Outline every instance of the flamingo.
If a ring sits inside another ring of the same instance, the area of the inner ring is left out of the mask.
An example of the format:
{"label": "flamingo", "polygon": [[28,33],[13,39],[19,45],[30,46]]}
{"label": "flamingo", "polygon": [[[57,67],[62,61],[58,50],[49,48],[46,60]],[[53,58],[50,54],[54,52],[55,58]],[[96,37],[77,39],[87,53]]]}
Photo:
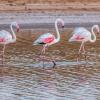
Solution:
{"label": "flamingo", "polygon": [[[41,54],[45,54],[45,51],[47,47],[54,44],[59,42],[60,40],[60,34],[58,28],[58,23],[61,23],[63,29],[64,25],[64,21],[62,19],[58,18],[55,20],[55,27],[57,35],[57,37],[56,37],[51,33],[45,33],[41,35],[40,36],[36,41],[34,41],[33,45],[42,45],[43,47],[42,52],[41,50]],[[55,61],[51,61],[53,62],[53,68],[56,64]]]}
{"label": "flamingo", "polygon": [[16,42],[16,37],[15,33],[13,29],[13,26],[17,28],[17,33],[19,30],[19,24],[18,26],[17,22],[12,22],[10,26],[11,32],[10,34],[9,32],[5,30],[1,30],[0,33],[0,44],[3,45],[2,56],[2,65],[4,61],[4,55],[5,47],[7,44]]}
{"label": "flamingo", "polygon": [[[89,42],[94,43],[96,41],[96,37],[94,29],[99,33],[100,32],[99,27],[98,25],[93,25],[91,29],[91,32],[86,29],[87,28],[81,27],[75,28],[73,32],[72,31],[73,35],[69,40],[69,42],[75,41],[80,42],[81,42],[81,43],[78,53],[78,57],[81,52],[82,54],[82,50],[84,55],[86,51],[85,52],[84,43],[85,43],[89,41]],[[77,57],[77,61],[78,63],[78,59]]]}

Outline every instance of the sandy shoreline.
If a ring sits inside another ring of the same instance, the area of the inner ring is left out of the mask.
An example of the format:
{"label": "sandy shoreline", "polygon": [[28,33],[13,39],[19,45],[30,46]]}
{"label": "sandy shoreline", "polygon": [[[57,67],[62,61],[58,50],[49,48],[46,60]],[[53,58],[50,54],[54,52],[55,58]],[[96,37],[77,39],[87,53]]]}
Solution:
{"label": "sandy shoreline", "polygon": [[11,3],[12,4],[8,3],[4,3],[0,4],[0,12],[16,12],[14,11],[19,12],[49,12],[47,11],[52,12],[62,12],[63,11],[64,12],[77,11],[75,12],[79,11],[77,12],[81,11],[79,12],[84,11],[92,11],[90,12],[94,11],[98,11],[99,13],[100,9],[100,3],[90,3],[92,2],[88,3],[76,3],[72,2],[74,3],[65,3],[61,4],[63,3],[47,4],[49,3],[43,4],[38,3],[40,4],[32,4],[34,3],[31,4],[27,3],[21,4],[17,4],[13,3],[15,4]]}
{"label": "sandy shoreline", "polygon": [[18,22],[21,28],[39,28],[54,27],[54,22],[56,18],[61,18],[63,19],[65,23],[65,27],[69,27],[82,26],[88,26],[92,27],[90,26],[94,24],[99,24],[100,26],[100,13],[98,12],[86,12],[82,13],[64,13],[66,14],[60,13],[0,13],[0,29],[8,28],[10,23],[13,21],[14,21]]}

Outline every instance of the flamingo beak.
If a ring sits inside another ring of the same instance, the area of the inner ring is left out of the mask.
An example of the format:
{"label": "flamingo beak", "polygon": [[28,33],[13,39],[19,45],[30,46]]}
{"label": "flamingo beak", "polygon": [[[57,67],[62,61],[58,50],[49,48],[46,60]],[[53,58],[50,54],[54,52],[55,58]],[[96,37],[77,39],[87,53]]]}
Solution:
{"label": "flamingo beak", "polygon": [[19,32],[19,28],[20,29],[18,25],[17,27],[17,32]]}
{"label": "flamingo beak", "polygon": [[97,35],[100,35],[100,32],[97,32]]}
{"label": "flamingo beak", "polygon": [[100,31],[98,29],[97,34],[98,35],[100,35]]}
{"label": "flamingo beak", "polygon": [[64,28],[64,25],[61,27]]}
{"label": "flamingo beak", "polygon": [[98,26],[97,29],[97,35],[100,35],[100,30]]}

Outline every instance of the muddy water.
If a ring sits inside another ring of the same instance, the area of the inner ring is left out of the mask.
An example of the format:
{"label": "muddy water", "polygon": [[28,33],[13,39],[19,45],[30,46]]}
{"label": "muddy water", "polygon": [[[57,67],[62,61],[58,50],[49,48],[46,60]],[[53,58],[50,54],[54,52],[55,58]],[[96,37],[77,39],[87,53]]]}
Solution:
{"label": "muddy water", "polygon": [[85,63],[83,54],[80,58],[80,61],[78,66],[76,60],[78,49],[80,45],[79,43],[67,43],[68,39],[71,35],[71,29],[67,29],[61,30],[61,41],[58,43],[49,47],[47,51],[45,56],[49,58],[47,59],[55,59],[57,64],[55,68],[52,68],[52,64],[49,60],[45,60],[44,63],[45,67],[43,70],[43,63],[39,58],[40,52],[42,48],[41,46],[33,46],[32,44],[35,39],[41,34],[48,31],[54,33],[54,29],[50,29],[46,30],[47,29],[40,30],[42,29],[38,29],[34,30],[21,30],[17,35],[17,42],[13,44],[11,44],[6,47],[5,56],[5,65],[4,67],[0,66],[0,100],[100,100],[100,45],[99,47],[100,40],[99,36],[97,40],[94,44],[87,43],[85,47],[87,51],[87,59],[88,63]]}

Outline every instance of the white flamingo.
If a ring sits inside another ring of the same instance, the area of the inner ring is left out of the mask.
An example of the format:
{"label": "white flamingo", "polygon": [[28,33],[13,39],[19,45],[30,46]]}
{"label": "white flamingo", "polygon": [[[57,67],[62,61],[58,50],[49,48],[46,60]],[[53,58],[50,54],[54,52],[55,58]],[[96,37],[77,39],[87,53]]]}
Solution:
{"label": "white flamingo", "polygon": [[[88,42],[94,43],[96,41],[96,37],[94,29],[96,29],[98,33],[100,32],[99,27],[98,25],[93,25],[91,29],[91,32],[86,29],[83,27],[81,27],[75,28],[73,32],[72,31],[73,35],[69,40],[69,42],[75,41],[80,42],[81,42],[81,45],[79,49],[78,55],[79,57],[79,55],[83,49],[83,53],[85,54],[84,43],[90,41]],[[77,57],[77,62],[78,60],[78,59]]]}
{"label": "white flamingo", "polygon": [[[58,29],[58,25],[56,24],[61,23],[63,28],[64,26],[64,21],[62,19],[58,18],[59,19],[56,19],[55,23],[55,27],[57,35],[57,37],[56,37],[51,33],[46,33],[41,35],[33,44],[36,45],[43,45],[43,50],[42,48],[41,54],[43,54],[44,53],[45,55],[45,51],[46,47],[47,47],[54,44],[59,42],[60,40],[60,34]],[[56,64],[55,61],[52,61],[54,65],[53,64],[53,68]]]}
{"label": "white flamingo", "polygon": [[13,43],[16,41],[16,37],[15,33],[13,29],[13,25],[14,26],[18,29],[16,30],[19,31],[19,24],[18,26],[17,22],[12,22],[10,26],[11,30],[12,33],[9,33],[9,32],[5,30],[1,30],[0,33],[0,44],[4,45],[3,46],[2,55],[2,63],[3,65],[4,57],[4,53],[6,44]]}

